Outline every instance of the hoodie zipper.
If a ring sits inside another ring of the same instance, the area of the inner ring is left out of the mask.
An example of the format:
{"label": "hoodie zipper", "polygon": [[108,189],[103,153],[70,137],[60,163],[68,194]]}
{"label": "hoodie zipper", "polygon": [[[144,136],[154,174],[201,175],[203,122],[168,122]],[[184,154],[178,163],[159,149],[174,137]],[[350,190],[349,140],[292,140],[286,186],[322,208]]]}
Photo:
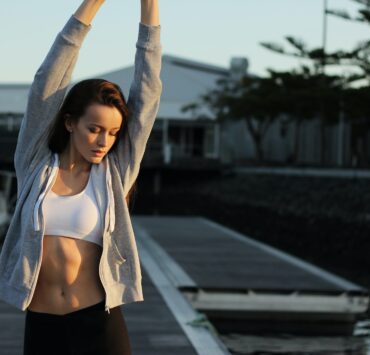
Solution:
{"label": "hoodie zipper", "polygon": [[110,309],[108,305],[107,304],[107,293],[103,280],[104,279],[101,271],[101,260],[100,258],[99,267],[99,274],[101,283],[105,291],[106,296],[105,297],[105,311],[107,311],[109,315],[110,313]]}
{"label": "hoodie zipper", "polygon": [[[107,214],[109,210],[109,213],[108,228],[105,228],[103,232],[103,247],[104,245],[104,237],[108,232],[110,236],[111,235],[114,225],[114,215],[112,215],[112,210],[111,179],[109,161],[108,157],[106,157],[107,169],[106,178],[107,200],[107,207],[106,212]],[[100,259],[99,266],[99,273],[102,284],[105,290],[103,279],[104,281],[101,264],[101,260]],[[106,295],[106,300],[105,309],[110,315],[110,310],[108,305],[107,304],[107,297]],[[104,222],[106,219],[104,215],[104,217]]]}

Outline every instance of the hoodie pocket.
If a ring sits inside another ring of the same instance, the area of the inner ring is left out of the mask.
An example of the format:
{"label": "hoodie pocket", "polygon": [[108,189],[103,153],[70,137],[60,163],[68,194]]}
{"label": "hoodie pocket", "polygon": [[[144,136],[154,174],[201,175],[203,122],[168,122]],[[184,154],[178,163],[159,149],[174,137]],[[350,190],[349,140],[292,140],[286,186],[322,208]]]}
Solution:
{"label": "hoodie pocket", "polygon": [[112,246],[113,250],[116,255],[116,258],[115,263],[119,264],[120,265],[126,262],[128,260],[124,257],[123,257],[114,239],[112,239]]}
{"label": "hoodie pocket", "polygon": [[125,282],[123,281],[131,278],[131,272],[130,268],[129,263],[125,257],[121,253],[120,249],[114,240],[112,238],[112,251],[111,253],[113,260],[111,260],[110,265],[112,272],[113,283],[120,283]]}

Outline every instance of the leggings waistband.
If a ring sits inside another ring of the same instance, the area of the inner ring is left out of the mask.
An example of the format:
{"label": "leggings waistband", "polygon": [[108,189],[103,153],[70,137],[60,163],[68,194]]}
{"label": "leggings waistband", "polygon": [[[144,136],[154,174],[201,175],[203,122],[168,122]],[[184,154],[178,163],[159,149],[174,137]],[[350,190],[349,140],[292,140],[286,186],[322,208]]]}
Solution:
{"label": "leggings waistband", "polygon": [[27,309],[26,312],[31,316],[35,318],[44,318],[42,319],[49,318],[49,319],[53,318],[57,319],[74,317],[75,316],[97,310],[105,310],[105,299],[101,301],[100,302],[90,306],[70,312],[66,314],[62,314],[62,315],[43,312],[32,311],[32,310]]}

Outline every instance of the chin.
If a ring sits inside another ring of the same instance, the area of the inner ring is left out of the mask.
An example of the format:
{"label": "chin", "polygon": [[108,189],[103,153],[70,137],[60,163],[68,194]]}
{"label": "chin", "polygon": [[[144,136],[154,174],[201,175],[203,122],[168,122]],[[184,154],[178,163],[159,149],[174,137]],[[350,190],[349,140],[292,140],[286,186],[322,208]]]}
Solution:
{"label": "chin", "polygon": [[90,161],[93,162],[99,162],[106,156],[104,155],[102,156],[94,156],[90,158]]}

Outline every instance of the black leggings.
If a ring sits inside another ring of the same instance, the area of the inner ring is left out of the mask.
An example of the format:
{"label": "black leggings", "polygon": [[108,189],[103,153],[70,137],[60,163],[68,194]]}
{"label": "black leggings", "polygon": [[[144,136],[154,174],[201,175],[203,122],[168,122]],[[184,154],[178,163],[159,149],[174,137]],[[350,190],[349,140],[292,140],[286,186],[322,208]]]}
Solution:
{"label": "black leggings", "polygon": [[111,309],[109,314],[104,310],[105,300],[94,305],[63,315],[51,314],[26,310],[24,341],[24,351],[23,355],[87,355],[131,355],[131,350],[126,325],[119,306]]}

